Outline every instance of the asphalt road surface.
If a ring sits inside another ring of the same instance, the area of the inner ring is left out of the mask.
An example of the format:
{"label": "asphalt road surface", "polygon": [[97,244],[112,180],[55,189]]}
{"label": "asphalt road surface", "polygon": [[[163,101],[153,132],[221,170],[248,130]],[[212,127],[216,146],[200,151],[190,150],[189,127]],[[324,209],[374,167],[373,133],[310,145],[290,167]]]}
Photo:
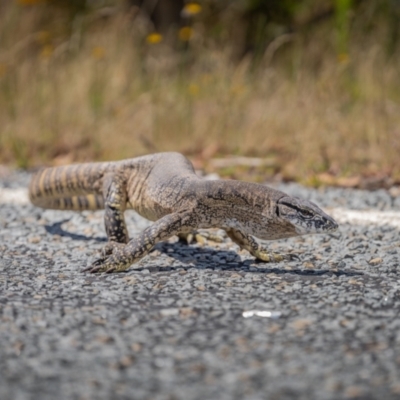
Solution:
{"label": "asphalt road surface", "polygon": [[[400,399],[400,194],[397,190],[371,192],[340,189],[310,190],[297,185],[281,185],[280,189],[315,201],[338,219],[341,228],[334,234],[307,236],[269,243],[270,250],[297,254],[300,260],[275,264],[257,262],[231,242],[186,245],[174,239],[157,245],[154,251],[126,273],[90,274],[81,272],[95,257],[106,241],[101,212],[61,212],[35,208],[27,202],[25,189],[29,176],[23,173],[7,173],[3,172],[0,182],[0,400],[49,399],[152,399],[156,400],[195,399]],[[131,237],[149,223],[128,211],[127,218]]]}

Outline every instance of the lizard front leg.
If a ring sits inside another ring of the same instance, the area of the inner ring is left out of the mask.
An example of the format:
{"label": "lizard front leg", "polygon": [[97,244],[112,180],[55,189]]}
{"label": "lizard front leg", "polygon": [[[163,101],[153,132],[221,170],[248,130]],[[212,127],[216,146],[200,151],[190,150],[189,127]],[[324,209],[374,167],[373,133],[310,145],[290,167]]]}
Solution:
{"label": "lizard front leg", "polygon": [[129,237],[124,218],[124,213],[126,206],[126,183],[123,175],[119,173],[109,174],[104,177],[103,191],[103,195],[105,199],[105,215],[104,220],[105,224],[105,228],[109,242],[126,243],[129,241]]}
{"label": "lizard front leg", "polygon": [[258,259],[267,262],[279,262],[285,260],[291,260],[293,256],[289,255],[283,255],[278,253],[274,253],[268,252],[268,250],[254,239],[252,236],[245,233],[236,229],[230,229],[226,231],[229,237],[237,244],[242,248],[248,251],[252,255]]}
{"label": "lizard front leg", "polygon": [[103,257],[96,261],[88,268],[83,271],[98,272],[106,272],[123,271],[127,269],[134,263],[138,261],[150,252],[156,243],[183,232],[188,232],[194,229],[196,224],[196,219],[192,213],[176,213],[165,216],[146,229],[138,236],[129,241],[127,245],[121,246],[118,245],[108,257]]}
{"label": "lizard front leg", "polygon": [[117,172],[105,175],[103,185],[104,206],[105,210],[104,221],[108,242],[101,251],[101,257],[96,261],[99,263],[105,260],[115,251],[122,248],[129,241],[129,237],[124,217],[124,213],[126,206],[126,183],[123,175]]}

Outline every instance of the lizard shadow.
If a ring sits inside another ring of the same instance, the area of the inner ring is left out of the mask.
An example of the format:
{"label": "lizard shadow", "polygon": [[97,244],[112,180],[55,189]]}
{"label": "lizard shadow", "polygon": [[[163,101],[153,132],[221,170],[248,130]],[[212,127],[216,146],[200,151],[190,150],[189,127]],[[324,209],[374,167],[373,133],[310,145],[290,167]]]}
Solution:
{"label": "lizard shadow", "polygon": [[[215,270],[230,271],[260,274],[292,274],[307,277],[315,277],[327,275],[330,276],[362,276],[364,275],[361,271],[331,269],[327,270],[317,269],[308,269],[294,268],[289,270],[278,266],[269,267],[267,263],[254,259],[242,260],[238,253],[233,250],[217,250],[207,246],[194,248],[195,256],[188,250],[188,245],[179,241],[175,243],[161,242],[156,245],[155,249],[165,254],[186,265],[181,265],[185,269],[191,269],[193,268]],[[146,267],[147,269],[157,271],[169,269],[168,268],[150,267]],[[224,261],[219,263],[218,259]]]}
{"label": "lizard shadow", "polygon": [[[362,272],[349,270],[336,270],[307,269],[295,268],[289,270],[278,266],[270,267],[265,263],[259,260],[251,259],[242,261],[241,257],[236,251],[232,250],[214,249],[210,246],[191,248],[185,243],[179,241],[174,243],[166,242],[160,242],[153,248],[184,264],[182,267],[188,270],[192,268],[214,270],[230,271],[260,274],[292,274],[307,277],[316,277],[325,275],[332,276],[360,276],[364,275]],[[61,225],[70,220],[66,219],[43,227],[50,235],[58,235],[76,240],[87,241],[94,241],[102,243],[106,243],[108,238],[102,237],[93,237],[69,232],[63,229]],[[166,271],[174,269],[176,267],[159,267],[145,266],[150,272]],[[134,270],[142,270],[143,268],[134,268]]]}
{"label": "lizard shadow", "polygon": [[46,232],[52,235],[58,235],[64,237],[68,237],[74,240],[87,241],[93,241],[105,243],[107,242],[107,238],[105,237],[92,237],[84,235],[69,232],[62,228],[62,224],[63,224],[69,221],[71,219],[64,219],[64,220],[47,225],[44,225]]}

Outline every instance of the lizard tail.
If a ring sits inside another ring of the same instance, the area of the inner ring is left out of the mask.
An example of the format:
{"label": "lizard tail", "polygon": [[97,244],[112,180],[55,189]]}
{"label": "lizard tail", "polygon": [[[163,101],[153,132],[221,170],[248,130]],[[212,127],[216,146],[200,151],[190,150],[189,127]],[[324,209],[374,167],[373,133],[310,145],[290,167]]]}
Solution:
{"label": "lizard tail", "polygon": [[29,197],[31,202],[38,207],[55,209],[72,210],[84,210],[88,209],[93,210],[105,208],[101,188],[96,191],[95,186],[107,165],[106,163],[92,164],[81,164],[43,169],[34,174],[31,180],[29,188]]}
{"label": "lizard tail", "polygon": [[32,203],[37,206],[43,208],[49,209],[64,210],[73,210],[77,211],[88,210],[95,210],[104,209],[104,201],[102,195],[88,194],[89,195],[77,196],[66,197],[60,198],[35,198],[33,201],[31,197]]}

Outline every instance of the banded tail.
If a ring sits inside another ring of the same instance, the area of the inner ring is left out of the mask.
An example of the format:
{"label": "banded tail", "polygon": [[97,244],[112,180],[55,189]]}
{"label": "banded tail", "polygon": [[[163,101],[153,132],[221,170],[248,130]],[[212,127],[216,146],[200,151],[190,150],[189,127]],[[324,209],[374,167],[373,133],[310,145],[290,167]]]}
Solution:
{"label": "banded tail", "polygon": [[109,163],[89,163],[87,164],[81,164],[43,169],[39,171],[32,177],[29,188],[29,197],[31,202],[35,205],[42,208],[68,210],[95,210],[104,208],[104,202],[102,192],[102,178]]}

